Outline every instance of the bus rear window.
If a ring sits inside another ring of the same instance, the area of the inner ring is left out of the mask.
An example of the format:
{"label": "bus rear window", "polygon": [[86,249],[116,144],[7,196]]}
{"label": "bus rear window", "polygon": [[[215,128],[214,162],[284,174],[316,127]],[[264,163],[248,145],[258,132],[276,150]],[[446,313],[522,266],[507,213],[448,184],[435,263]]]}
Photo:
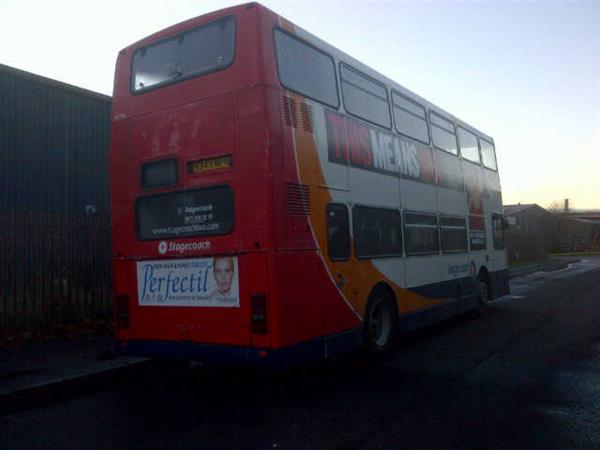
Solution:
{"label": "bus rear window", "polygon": [[235,50],[235,18],[227,17],[200,27],[137,50],[133,56],[132,67],[131,88],[133,93],[137,93],[227,68],[233,62]]}
{"label": "bus rear window", "polygon": [[234,218],[233,193],[230,187],[226,186],[215,187],[142,197],[137,200],[136,207],[136,221],[137,235],[140,240],[150,240],[157,239],[226,234],[232,231],[234,226]]}

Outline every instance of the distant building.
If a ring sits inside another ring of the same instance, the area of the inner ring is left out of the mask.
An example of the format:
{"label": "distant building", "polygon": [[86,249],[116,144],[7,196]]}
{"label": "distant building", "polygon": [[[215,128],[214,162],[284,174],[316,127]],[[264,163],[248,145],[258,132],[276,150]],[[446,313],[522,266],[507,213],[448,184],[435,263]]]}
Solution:
{"label": "distant building", "polygon": [[582,210],[570,209],[572,210],[563,211],[556,214],[558,231],[557,237],[553,245],[552,250],[558,252],[598,251],[600,251],[600,210]]}
{"label": "distant building", "polygon": [[514,205],[504,205],[504,212],[508,225],[508,229],[506,233],[507,249],[509,261],[545,258],[553,245],[558,231],[556,216],[547,210],[536,204],[518,204]]}
{"label": "distant building", "polygon": [[506,233],[507,249],[509,261],[545,258],[549,252],[567,252],[600,251],[600,210],[584,210],[566,209],[551,212],[536,204],[517,204],[515,205],[504,205],[504,212],[508,225],[508,229]]}

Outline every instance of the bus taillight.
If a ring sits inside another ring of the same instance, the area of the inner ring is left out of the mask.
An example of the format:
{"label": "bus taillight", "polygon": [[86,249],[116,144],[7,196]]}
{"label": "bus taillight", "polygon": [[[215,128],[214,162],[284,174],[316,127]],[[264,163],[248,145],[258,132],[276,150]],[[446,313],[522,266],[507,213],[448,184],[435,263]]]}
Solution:
{"label": "bus taillight", "polygon": [[266,296],[263,292],[260,294],[255,294],[251,296],[251,316],[252,330],[254,333],[258,333],[263,334],[267,333],[267,319]]}

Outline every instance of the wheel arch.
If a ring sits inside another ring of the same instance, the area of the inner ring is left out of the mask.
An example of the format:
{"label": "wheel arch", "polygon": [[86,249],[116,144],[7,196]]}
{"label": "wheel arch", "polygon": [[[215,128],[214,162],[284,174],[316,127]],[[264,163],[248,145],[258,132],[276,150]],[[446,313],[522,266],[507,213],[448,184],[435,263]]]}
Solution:
{"label": "wheel arch", "polygon": [[365,309],[363,313],[363,317],[365,316],[368,309],[369,304],[375,296],[379,294],[383,294],[389,297],[392,302],[394,306],[396,317],[398,320],[398,299],[393,289],[389,284],[384,281],[380,281],[371,288],[365,304]]}

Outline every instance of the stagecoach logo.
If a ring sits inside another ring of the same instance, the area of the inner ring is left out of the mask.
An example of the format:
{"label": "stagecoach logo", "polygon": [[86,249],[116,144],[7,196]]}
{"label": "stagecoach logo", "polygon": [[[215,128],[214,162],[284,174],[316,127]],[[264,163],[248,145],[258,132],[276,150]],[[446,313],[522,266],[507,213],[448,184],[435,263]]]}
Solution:
{"label": "stagecoach logo", "polygon": [[169,253],[177,253],[182,254],[187,251],[200,250],[209,250],[211,247],[211,242],[207,240],[208,241],[185,242],[187,243],[171,242],[161,241],[158,246],[158,252],[162,255]]}
{"label": "stagecoach logo", "polygon": [[163,241],[162,241],[159,243],[158,250],[160,254],[165,254],[167,251],[168,246],[167,242]]}

